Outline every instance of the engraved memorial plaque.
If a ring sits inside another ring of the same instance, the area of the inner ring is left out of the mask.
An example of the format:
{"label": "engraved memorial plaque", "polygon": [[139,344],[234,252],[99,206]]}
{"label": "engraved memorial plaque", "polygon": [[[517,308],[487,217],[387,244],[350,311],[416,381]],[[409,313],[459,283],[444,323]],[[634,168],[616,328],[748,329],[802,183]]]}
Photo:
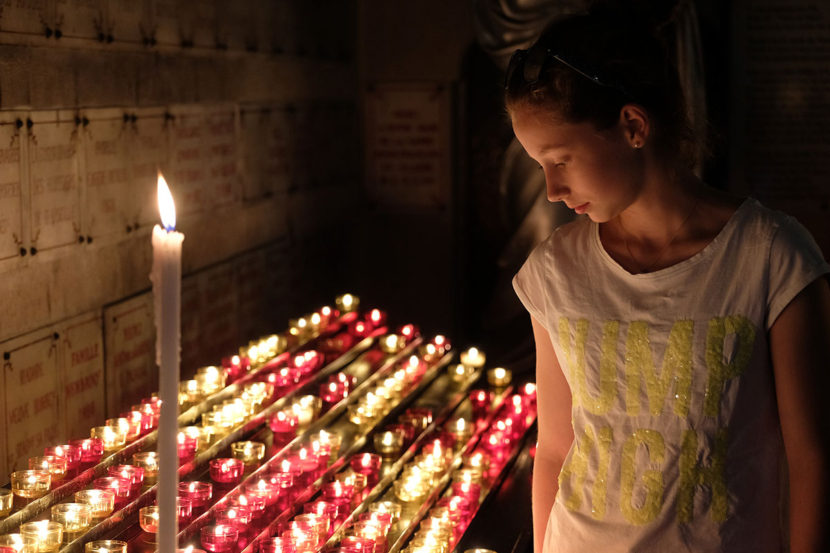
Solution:
{"label": "engraved memorial plaque", "polygon": [[[61,342],[62,355],[61,372],[61,389],[64,398],[62,416],[65,426],[64,435],[71,439],[88,437],[90,428],[99,424],[105,419],[104,349],[101,312],[94,312],[76,318],[62,325],[59,333]],[[127,410],[122,405],[122,412]]]}
{"label": "engraved memorial plaque", "polygon": [[173,190],[174,198],[180,197],[177,182],[173,182],[168,172],[170,168],[169,159],[169,126],[164,116],[164,110],[157,108],[140,109],[134,113],[136,120],[130,123],[127,137],[130,164],[131,194],[130,210],[126,214],[131,231],[139,226],[152,225],[159,221],[157,194],[157,173],[160,168]]}
{"label": "engraved memorial plaque", "polygon": [[23,239],[22,230],[23,219],[22,215],[21,160],[21,134],[16,125],[17,117],[13,114],[0,114],[0,261],[19,257]]}
{"label": "engraved memorial plaque", "polygon": [[144,40],[149,37],[150,26],[150,14],[152,3],[148,2],[132,0],[108,0],[106,32],[111,35],[115,41],[139,44],[144,44]]}
{"label": "engraved memorial plaque", "polygon": [[6,436],[7,465],[10,471],[27,468],[27,458],[42,454],[44,448],[57,443],[64,438],[60,417],[62,397],[59,386],[58,351],[59,338],[53,329],[43,329],[3,344],[4,358],[4,381],[3,390],[6,406],[4,425]]}
{"label": "engraved memorial plaque", "polygon": [[139,402],[158,390],[158,371],[155,361],[155,340],[156,334],[153,319],[153,300],[151,292],[105,308],[104,313],[104,325],[106,354],[107,416],[113,417],[128,407]]}
{"label": "engraved memorial plaque", "polygon": [[209,184],[212,161],[206,157],[210,151],[206,147],[208,131],[205,109],[199,106],[176,108],[173,112],[175,118],[171,127],[171,153],[172,157],[170,161],[172,177],[168,180],[177,208],[177,214],[186,214],[201,213],[210,205]]}
{"label": "engraved memorial plaque", "polygon": [[277,108],[271,109],[264,107],[250,107],[240,112],[240,123],[242,139],[242,148],[244,163],[243,198],[247,200],[267,197],[278,191],[283,192],[287,190],[290,167],[290,135],[285,111]]}
{"label": "engraved memorial plaque", "polygon": [[83,138],[85,161],[85,177],[86,195],[85,208],[86,232],[96,238],[109,235],[122,234],[130,220],[128,214],[135,209],[133,202],[133,192],[130,187],[127,133],[127,125],[120,110],[90,110],[84,114],[89,120],[89,124],[84,127]]}
{"label": "engraved memorial plaque", "polygon": [[186,9],[180,9],[185,4],[180,4],[179,17],[179,23],[183,40],[187,41],[187,45],[205,48],[212,48],[216,46],[216,34],[217,28],[216,7],[213,0],[189,0],[186,5]]}
{"label": "engraved memorial plaque", "polygon": [[55,4],[56,16],[56,25],[60,30],[63,37],[72,38],[79,38],[93,40],[100,40],[102,35],[106,36],[104,16],[106,9],[106,0],[56,0]]}
{"label": "engraved memorial plaque", "polygon": [[239,344],[236,312],[237,308],[237,298],[234,265],[233,261],[215,267],[199,274],[201,297],[201,350],[217,362],[223,357],[235,353]]}
{"label": "engraved memorial plaque", "polygon": [[234,265],[236,284],[238,296],[238,330],[241,344],[258,337],[263,334],[268,327],[266,319],[267,299],[266,295],[267,281],[265,250],[261,249],[241,256]]}
{"label": "engraved memorial plaque", "polygon": [[24,2],[17,0],[0,0],[0,30],[8,32],[43,36],[47,25],[52,26],[54,22],[55,0],[28,0]]}
{"label": "engraved memorial plaque", "polygon": [[31,223],[31,244],[40,251],[76,244],[81,233],[80,217],[79,170],[80,136],[73,112],[57,111],[31,112],[30,117],[34,124],[28,134],[28,158],[31,205],[30,209]]}
{"label": "engraved memorial plaque", "polygon": [[145,0],[151,5],[149,19],[151,27],[150,32],[155,39],[158,45],[181,46],[183,40],[189,40],[182,32],[179,16],[179,3],[175,0]]}
{"label": "engraved memorial plaque", "polygon": [[432,207],[444,205],[448,200],[450,186],[449,143],[450,99],[447,87],[439,83],[425,84],[375,86],[366,93],[367,186],[372,197],[381,204],[390,205]]}
{"label": "engraved memorial plaque", "polygon": [[230,204],[238,197],[238,191],[240,187],[240,177],[238,169],[236,120],[235,111],[231,108],[215,108],[206,113],[205,122],[205,135],[202,151],[207,173],[206,185],[205,190],[208,195],[208,206],[215,207]]}

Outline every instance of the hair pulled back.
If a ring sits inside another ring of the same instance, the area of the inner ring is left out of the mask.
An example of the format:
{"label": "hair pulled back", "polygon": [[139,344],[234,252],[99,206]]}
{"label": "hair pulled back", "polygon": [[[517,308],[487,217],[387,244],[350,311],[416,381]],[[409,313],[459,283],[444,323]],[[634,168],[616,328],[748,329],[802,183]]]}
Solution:
{"label": "hair pulled back", "polygon": [[[562,17],[549,24],[526,54],[523,62],[507,75],[505,86],[505,101],[508,112],[520,107],[545,109],[569,123],[589,122],[602,131],[617,124],[623,105],[633,103],[642,106],[650,116],[653,128],[654,143],[665,158],[690,166],[695,165],[697,153],[696,138],[689,121],[685,102],[676,67],[659,33],[673,12],[675,2],[647,3],[617,0],[596,2],[587,13]],[[533,77],[528,80],[524,65],[537,65],[531,72]],[[602,84],[592,81],[595,76]]]}

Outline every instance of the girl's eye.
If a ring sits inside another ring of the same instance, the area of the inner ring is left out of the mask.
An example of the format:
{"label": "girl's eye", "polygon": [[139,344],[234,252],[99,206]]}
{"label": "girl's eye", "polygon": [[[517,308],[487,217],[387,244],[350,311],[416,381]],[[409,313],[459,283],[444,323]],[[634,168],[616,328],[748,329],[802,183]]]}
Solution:
{"label": "girl's eye", "polygon": [[555,166],[556,168],[561,169],[565,167],[566,163],[564,162],[559,162],[555,164]]}

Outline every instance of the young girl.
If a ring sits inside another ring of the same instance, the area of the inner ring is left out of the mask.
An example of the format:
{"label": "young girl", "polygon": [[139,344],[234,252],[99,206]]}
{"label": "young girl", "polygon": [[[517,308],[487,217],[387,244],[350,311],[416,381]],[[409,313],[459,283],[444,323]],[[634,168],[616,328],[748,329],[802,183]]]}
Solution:
{"label": "young girl", "polygon": [[[545,174],[549,201],[562,201],[584,217],[559,228],[533,251],[514,279],[514,289],[532,317],[537,356],[539,431],[533,482],[535,553],[687,552],[778,553],[789,543],[792,553],[828,551],[829,416],[819,407],[828,394],[830,291],[823,276],[830,268],[808,233],[795,220],[749,199],[739,199],[705,186],[692,172],[694,146],[676,73],[650,29],[619,14],[572,16],[553,23],[529,50],[515,53],[506,76],[506,103],[516,137]],[[788,498],[781,499],[782,476],[788,477]],[[788,503],[789,532],[782,509]],[[788,471],[780,468],[785,451]]]}

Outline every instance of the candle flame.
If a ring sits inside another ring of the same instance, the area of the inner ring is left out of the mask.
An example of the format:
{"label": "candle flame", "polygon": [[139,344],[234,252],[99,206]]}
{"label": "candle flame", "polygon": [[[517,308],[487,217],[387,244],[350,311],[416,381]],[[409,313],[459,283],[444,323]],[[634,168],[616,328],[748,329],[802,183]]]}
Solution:
{"label": "candle flame", "polygon": [[176,224],[176,217],[174,201],[169,188],[162,174],[158,172],[157,191],[159,210],[162,222],[162,226],[169,232],[174,231]]}

